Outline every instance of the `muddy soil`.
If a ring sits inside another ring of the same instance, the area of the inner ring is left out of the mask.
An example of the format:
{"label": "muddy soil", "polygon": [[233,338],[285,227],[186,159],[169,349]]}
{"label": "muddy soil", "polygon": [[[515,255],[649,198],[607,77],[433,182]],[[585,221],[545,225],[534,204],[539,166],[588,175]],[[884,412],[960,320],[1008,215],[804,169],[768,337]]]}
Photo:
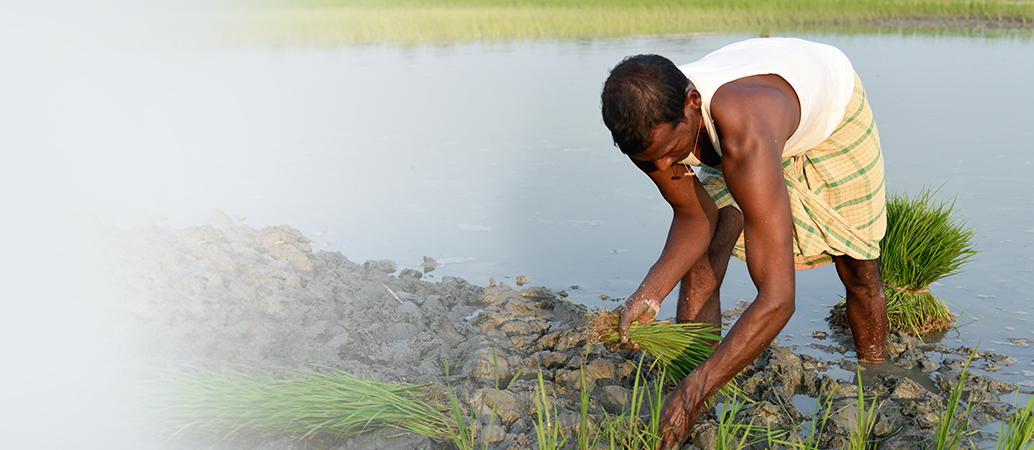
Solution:
{"label": "muddy soil", "polygon": [[[534,394],[539,371],[543,374],[547,393],[560,410],[558,422],[574,437],[579,423],[580,368],[585,367],[587,388],[591,390],[590,423],[597,423],[629,409],[636,354],[610,352],[586,339],[586,310],[543,287],[519,287],[503,282],[480,286],[450,276],[432,281],[424,272],[433,269],[433,261],[417,268],[401,268],[391,260],[355,262],[338,252],[313,251],[303,233],[286,225],[255,230],[218,213],[209,224],[181,229],[154,225],[127,229],[104,229],[110,304],[121,353],[139,367],[176,368],[181,364],[229,370],[237,365],[309,368],[314,363],[378,380],[446,386],[445,361],[449,363],[452,387],[480,420],[473,426],[493,450],[536,447]],[[783,427],[802,440],[810,429],[811,411],[799,411],[794,400],[806,396],[830,414],[820,438],[821,448],[840,448],[855,422],[857,384],[830,376],[836,371],[861,374],[865,393],[883,399],[872,437],[881,449],[910,448],[933,435],[947,391],[955,385],[969,349],[929,345],[908,336],[888,335],[888,362],[880,365],[842,363],[850,339],[831,340],[829,361],[797,354],[789,347],[771,346],[740,376],[740,385],[752,400],[738,420]],[[217,441],[195,436],[166,440],[153,435],[151,445],[167,448],[397,448],[448,448],[452,445],[393,430],[348,441],[298,442],[291,437],[261,440]],[[1017,387],[982,375],[966,377],[964,398],[976,406],[965,415],[974,428],[997,420],[1012,410],[1005,401]],[[715,409],[705,413],[683,448],[714,449],[716,436]],[[1015,362],[996,354],[978,354],[974,365],[1007,365]]]}

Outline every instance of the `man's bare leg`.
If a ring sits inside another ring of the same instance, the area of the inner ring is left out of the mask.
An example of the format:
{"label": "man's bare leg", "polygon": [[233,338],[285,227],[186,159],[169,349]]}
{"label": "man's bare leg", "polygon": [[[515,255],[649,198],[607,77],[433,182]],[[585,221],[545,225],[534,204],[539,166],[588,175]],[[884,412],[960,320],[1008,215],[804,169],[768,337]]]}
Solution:
{"label": "man's bare leg", "polygon": [[867,362],[882,362],[884,358],[884,350],[887,325],[886,298],[884,294],[877,260],[859,260],[846,256],[835,256],[834,260],[837,271],[846,289],[846,303],[848,320],[854,339],[859,360]]}
{"label": "man's bare leg", "polygon": [[743,228],[743,217],[741,212],[733,207],[729,206],[720,209],[715,231],[708,249],[683,278],[681,282],[676,317],[678,323],[695,322],[721,324],[720,287],[725,275],[734,245]]}

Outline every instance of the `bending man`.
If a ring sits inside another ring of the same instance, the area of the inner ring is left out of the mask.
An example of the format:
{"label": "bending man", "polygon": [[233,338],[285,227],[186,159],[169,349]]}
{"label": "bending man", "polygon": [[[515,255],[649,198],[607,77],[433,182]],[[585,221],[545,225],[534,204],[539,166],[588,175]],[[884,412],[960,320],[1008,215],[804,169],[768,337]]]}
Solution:
{"label": "bending man", "polygon": [[861,83],[846,56],[834,47],[792,38],[766,38],[733,43],[681,68],[657,54],[628,57],[612,70],[602,91],[602,114],[616,145],[654,182],[675,213],[663,251],[638,289],[621,306],[619,332],[626,346],[629,323],[653,321],[665,296],[681,281],[676,321],[721,324],[719,289],[731,255],[744,259],[759,294],[706,361],[679,383],[666,400],[661,416],[662,448],[676,448],[691,430],[705,401],[768,347],[794,313],[795,271],[833,262],[846,288],[847,315],[860,361],[882,362],[886,329],[886,308],[878,268],[879,242],[886,229],[883,165],[877,131]]}

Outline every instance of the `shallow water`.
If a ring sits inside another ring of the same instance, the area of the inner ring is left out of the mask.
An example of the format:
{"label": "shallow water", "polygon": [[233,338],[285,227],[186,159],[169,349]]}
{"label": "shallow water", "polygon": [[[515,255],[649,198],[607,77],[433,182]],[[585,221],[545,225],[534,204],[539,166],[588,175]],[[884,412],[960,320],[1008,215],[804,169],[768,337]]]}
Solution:
{"label": "shallow water", "polygon": [[[552,43],[472,44],[442,47],[280,48],[137,49],[49,61],[55,71],[75,70],[78,76],[47,84],[42,99],[14,98],[45,112],[52,107],[59,134],[40,124],[21,130],[25,145],[39,147],[21,161],[46,167],[46,183],[40,188],[54,211],[83,211],[120,226],[149,221],[181,227],[202,223],[217,209],[252,227],[289,223],[307,233],[316,249],[339,251],[353,260],[388,259],[416,269],[425,255],[444,263],[428,277],[459,276],[480,285],[527,275],[531,284],[567,290],[576,302],[609,307],[633,291],[663,246],[671,214],[653,185],[612,146],[598,113],[598,92],[608,69],[627,54],[660,53],[679,63],[692,61],[725,44],[751,36],[715,36]],[[939,198],[950,200],[957,192],[956,207],[975,228],[979,259],[933,288],[961,316],[961,327],[941,339],[949,345],[975,345],[1013,356],[1018,362],[997,375],[1009,381],[1034,382],[1034,350],[1009,338],[1033,339],[1034,290],[1034,112],[1034,44],[1027,40],[888,35],[798,35],[838,46],[851,58],[867,89],[882,137],[889,191],[915,192],[925,185],[940,186]],[[803,352],[821,353],[804,334],[828,329],[823,319],[844,289],[829,266],[798,273],[797,313],[781,335],[781,343],[800,344]],[[724,308],[755,295],[743,263],[733,260],[723,291]],[[664,303],[661,317],[674,315],[674,300]]]}

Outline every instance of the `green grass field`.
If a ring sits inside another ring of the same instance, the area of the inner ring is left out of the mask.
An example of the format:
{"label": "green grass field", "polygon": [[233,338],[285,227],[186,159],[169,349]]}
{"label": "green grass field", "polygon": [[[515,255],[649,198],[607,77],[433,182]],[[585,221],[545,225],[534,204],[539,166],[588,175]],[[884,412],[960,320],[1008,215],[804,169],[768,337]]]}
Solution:
{"label": "green grass field", "polygon": [[884,0],[729,0],[662,0],[658,1],[620,0],[262,0],[254,2],[240,2],[222,12],[209,29],[216,40],[292,44],[447,43],[473,41],[498,42],[520,40],[575,40],[666,35],[687,35],[707,33],[846,32],[895,31],[976,34],[1012,34],[1031,35],[1034,31],[1034,1]]}

